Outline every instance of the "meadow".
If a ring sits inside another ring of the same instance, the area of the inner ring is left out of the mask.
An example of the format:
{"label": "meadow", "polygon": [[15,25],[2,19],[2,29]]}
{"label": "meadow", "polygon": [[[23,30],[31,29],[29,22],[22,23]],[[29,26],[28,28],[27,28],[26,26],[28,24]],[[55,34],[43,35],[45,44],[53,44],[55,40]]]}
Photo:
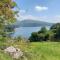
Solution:
{"label": "meadow", "polygon": [[32,54],[32,59],[29,60],[60,60],[60,43],[58,42],[40,42],[42,43],[38,42],[35,42],[31,43],[31,47],[30,45],[31,49],[30,47],[29,52],[33,53]]}
{"label": "meadow", "polygon": [[[22,42],[17,42],[15,45],[15,43],[12,45],[16,46],[16,44],[18,48],[19,47],[23,52],[24,50],[24,55],[26,56],[28,60],[60,60],[60,42],[32,42],[28,44],[20,43]],[[4,52],[0,50],[0,59],[3,60],[15,60],[11,58],[12,57],[7,54],[3,53]],[[24,59],[20,59],[18,60],[22,60]]]}

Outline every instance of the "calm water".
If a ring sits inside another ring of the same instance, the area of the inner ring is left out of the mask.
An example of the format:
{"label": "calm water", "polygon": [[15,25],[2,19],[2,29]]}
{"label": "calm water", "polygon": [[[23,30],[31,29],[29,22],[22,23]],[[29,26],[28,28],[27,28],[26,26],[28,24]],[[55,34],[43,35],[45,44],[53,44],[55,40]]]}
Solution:
{"label": "calm water", "polygon": [[[36,32],[40,30],[42,28],[40,27],[19,27],[21,28],[17,28],[16,27],[14,36],[21,36],[27,38],[30,36],[32,32]],[[49,29],[51,27],[46,27]]]}

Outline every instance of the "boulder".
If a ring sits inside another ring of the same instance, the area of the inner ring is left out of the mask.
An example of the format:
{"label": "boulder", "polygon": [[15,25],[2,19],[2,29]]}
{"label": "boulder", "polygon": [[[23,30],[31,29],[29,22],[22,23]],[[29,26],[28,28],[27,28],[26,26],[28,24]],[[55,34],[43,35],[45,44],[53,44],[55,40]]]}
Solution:
{"label": "boulder", "polygon": [[13,47],[13,46],[9,46],[11,47],[6,47],[8,48],[4,49],[5,52],[12,53],[16,52],[16,48]]}
{"label": "boulder", "polygon": [[17,59],[23,56],[23,52],[18,48],[16,48],[12,46],[11,46],[9,47],[8,47],[5,49],[4,50],[5,53],[9,53],[13,58]]}

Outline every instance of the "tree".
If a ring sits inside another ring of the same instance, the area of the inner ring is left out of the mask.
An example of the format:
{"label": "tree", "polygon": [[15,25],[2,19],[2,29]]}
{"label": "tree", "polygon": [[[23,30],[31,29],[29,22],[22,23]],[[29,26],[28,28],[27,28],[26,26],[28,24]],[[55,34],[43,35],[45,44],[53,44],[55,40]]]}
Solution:
{"label": "tree", "polygon": [[38,41],[38,33],[37,32],[33,32],[29,38],[29,39],[32,43],[33,41],[36,42]]}
{"label": "tree", "polygon": [[47,31],[46,27],[42,27],[40,31],[37,32],[39,33],[46,33]]}
{"label": "tree", "polygon": [[60,23],[56,23],[58,24],[54,24],[51,28],[50,30],[54,33],[53,34],[54,41],[60,41]]}
{"label": "tree", "polygon": [[16,20],[15,15],[16,11],[12,10],[16,5],[16,3],[14,1],[10,0],[0,0],[0,37],[2,37],[3,38],[8,36],[8,34],[9,34],[15,29],[13,29],[10,27],[6,28],[6,26],[8,26],[12,25],[15,20]]}
{"label": "tree", "polygon": [[30,41],[33,42],[31,41],[35,42],[42,41],[47,41],[48,38],[47,33],[47,29],[44,27],[42,27],[40,31],[37,32],[33,32],[29,38]]}
{"label": "tree", "polygon": [[46,36],[42,33],[38,34],[38,39],[37,40],[41,42],[42,41],[44,41],[45,37]]}

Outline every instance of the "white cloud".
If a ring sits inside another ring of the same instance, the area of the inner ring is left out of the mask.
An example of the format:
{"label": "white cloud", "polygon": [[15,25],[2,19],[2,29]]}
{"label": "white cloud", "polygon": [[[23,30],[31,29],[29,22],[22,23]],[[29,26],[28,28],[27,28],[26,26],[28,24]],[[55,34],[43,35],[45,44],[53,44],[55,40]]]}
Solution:
{"label": "white cloud", "polygon": [[18,14],[25,14],[27,12],[24,10],[20,10]]}
{"label": "white cloud", "polygon": [[[19,17],[16,16],[17,20],[21,21],[27,19],[35,20],[48,22],[55,23],[59,23],[60,21],[60,15],[50,16],[35,16],[27,14],[26,15],[26,11],[24,10],[20,10],[19,14],[18,12]],[[25,11],[25,12],[24,13],[24,11]],[[22,15],[22,13],[23,13],[23,14]]]}
{"label": "white cloud", "polygon": [[30,20],[28,19],[32,20],[43,21],[53,23],[59,23],[60,21],[60,16],[51,16],[53,17],[47,16],[39,16],[27,15],[21,15],[16,19],[20,21],[27,19]]}
{"label": "white cloud", "polygon": [[48,10],[48,7],[42,6],[35,6],[35,10],[37,11],[41,11]]}
{"label": "white cloud", "polygon": [[37,17],[39,16],[36,16],[24,14],[22,16],[20,13],[18,18],[17,16],[17,20],[21,21],[24,20],[28,19],[29,21],[29,19],[32,20],[43,21],[46,19],[46,16],[40,17],[42,16]]}
{"label": "white cloud", "polygon": [[52,22],[56,23],[60,23],[60,15],[57,15],[49,18]]}

